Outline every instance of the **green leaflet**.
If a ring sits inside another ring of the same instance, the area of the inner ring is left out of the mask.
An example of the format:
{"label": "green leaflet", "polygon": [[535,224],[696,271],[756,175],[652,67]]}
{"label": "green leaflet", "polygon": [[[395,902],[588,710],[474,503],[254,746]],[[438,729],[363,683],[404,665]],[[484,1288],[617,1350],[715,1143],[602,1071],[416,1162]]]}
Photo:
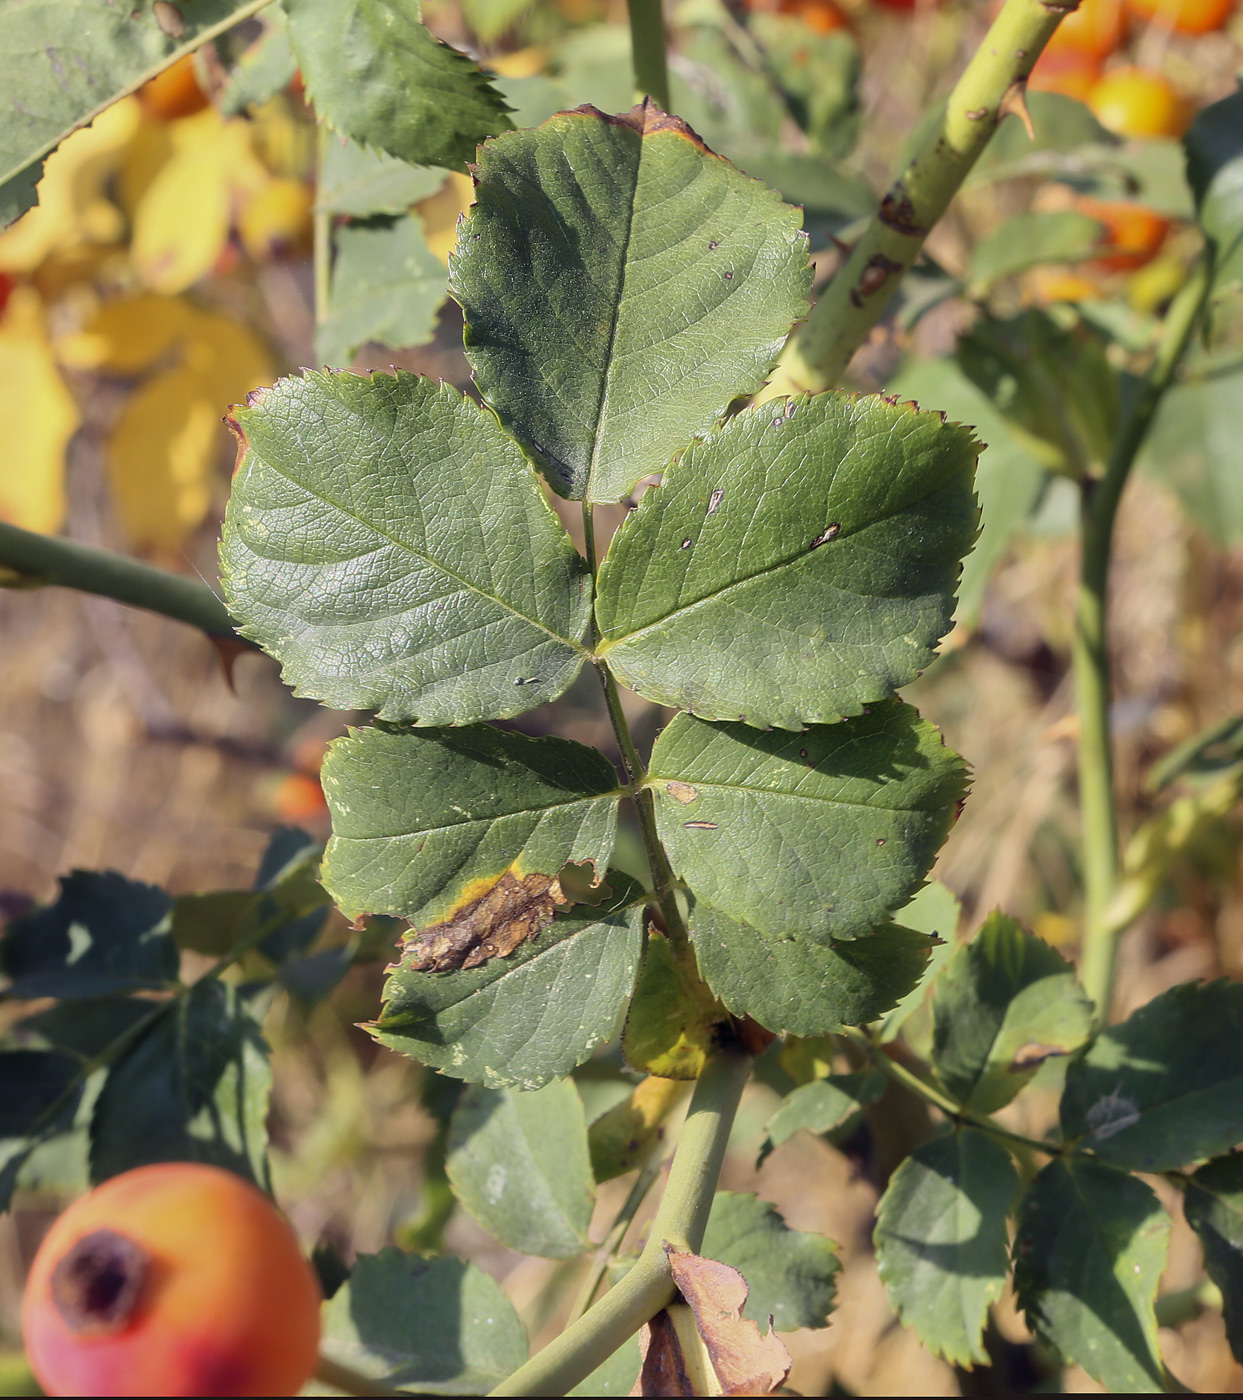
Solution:
{"label": "green leaflet", "polygon": [[1170,1221],[1153,1191],[1140,1180],[1083,1158],[1050,1162],[1029,1185],[1023,1197],[1014,1250],[1016,1295],[1031,1327],[1069,1361],[1076,1362],[1111,1391],[1155,1393],[1166,1389],[1159,1357],[1154,1303],[1159,1279],[1165,1264]]}
{"label": "green leaflet", "polygon": [[832,1074],[799,1086],[787,1095],[766,1126],[766,1137],[759,1156],[760,1161],[800,1131],[822,1134],[832,1132],[855,1120],[860,1111],[880,1098],[889,1082],[881,1071],[873,1069],[843,1074]]}
{"label": "green leaflet", "polygon": [[1231,1349],[1237,1360],[1243,1353],[1243,1155],[1232,1155],[1212,1161],[1193,1174],[1186,1183],[1184,1202],[1185,1217],[1200,1239],[1207,1271],[1222,1293],[1224,1318]]}
{"label": "green leaflet", "polygon": [[1243,91],[1239,89],[1226,98],[1200,110],[1183,140],[1187,154],[1187,177],[1195,196],[1198,218],[1213,252],[1214,293],[1220,294],[1235,288],[1243,277]]}
{"label": "green leaflet", "polygon": [[532,738],[483,725],[439,731],[356,730],[332,744],[323,765],[322,782],[333,819],[333,834],[325,852],[322,879],[347,918],[367,912],[397,915],[426,924],[443,919],[509,872],[555,876],[567,862],[591,861],[602,874],[613,845],[619,794],[613,769],[599,752],[560,738]]}
{"label": "green leaflet", "polygon": [[587,1235],[595,1195],[583,1110],[573,1081],[563,1078],[530,1093],[473,1087],[466,1091],[451,1117],[446,1167],[456,1198],[475,1220],[507,1246],[523,1253],[558,1259],[575,1257],[590,1247]]}
{"label": "green leaflet", "polygon": [[5,93],[0,115],[0,224],[16,217],[35,202],[34,185],[41,171],[42,160],[61,140],[139,84],[228,26],[248,0],[195,0],[183,8],[184,30],[176,40],[162,31],[150,4],[117,3],[113,0],[6,0],[4,7],[4,39],[0,54],[0,89]]}
{"label": "green leaflet", "polygon": [[505,104],[476,63],[434,37],[421,21],[418,0],[286,0],[292,44],[310,96],[320,117],[335,130],[357,142],[414,163],[465,169],[481,140],[510,128]]}
{"label": "green leaflet", "polygon": [[893,1007],[917,985],[929,960],[932,938],[889,923],[869,937],[838,943],[795,937],[774,938],[725,915],[699,900],[692,910],[692,937],[700,973],[725,1006],[736,1016],[749,1016],[773,1032],[810,1036],[834,1032],[844,1025],[864,1025]]}
{"label": "green leaflet", "polygon": [[465,311],[467,352],[481,392],[562,496],[595,502],[620,500],[642,476],[660,471],[689,437],[714,423],[736,395],[758,390],[792,325],[805,311],[810,276],[798,210],[706,149],[685,124],[648,104],[614,119],[586,106],[484,145],[477,169],[477,204],[460,231],[450,287]]}
{"label": "green leaflet", "polygon": [[1068,1070],[1060,1111],[1063,1135],[1091,1149],[1101,1160],[1125,1169],[1156,1173],[1214,1157],[1243,1141],[1243,1039],[1238,1032],[1243,1020],[1243,985],[1222,980],[1202,986],[1190,983],[1172,988],[1134,1012],[1125,1022],[1108,1027]]}
{"label": "green leaflet", "polygon": [[478,967],[446,974],[426,973],[401,965],[386,980],[383,1009],[373,1032],[386,1047],[462,1079],[495,1087],[535,1089],[587,1060],[595,1047],[613,1036],[622,1010],[632,990],[642,949],[643,893],[626,876],[610,871],[606,880],[615,892],[597,908],[579,905],[505,959],[495,958]]}
{"label": "green leaflet", "polygon": [[9,1210],[12,1192],[29,1158],[42,1144],[71,1132],[83,1094],[80,1063],[74,1056],[59,1049],[13,1049],[0,1051],[0,1073],[6,1088],[0,1104],[0,1209]]}
{"label": "green leaflet", "polygon": [[512,716],[558,696],[580,671],[590,604],[583,563],[549,506],[530,467],[491,417],[451,388],[399,371],[394,375],[305,374],[256,393],[234,419],[244,447],[226,516],[221,553],[222,583],[242,631],[276,657],[294,691],[341,709],[376,709],[381,717],[430,725]]}
{"label": "green leaflet", "polygon": [[232,116],[242,114],[250,106],[265,103],[287,86],[297,73],[297,65],[289,40],[287,18],[279,4],[270,4],[261,13],[264,29],[256,41],[241,55],[229,74],[218,99],[221,115]]}
{"label": "green leaflet", "polygon": [[940,941],[933,947],[926,970],[918,985],[887,1014],[876,1032],[881,1043],[888,1043],[901,1034],[921,1058],[929,1059],[931,1030],[930,1017],[927,1010],[928,995],[938,975],[955,950],[957,930],[962,917],[961,903],[953,892],[934,880],[924,885],[903,908],[896,912],[895,919],[904,927],[936,936]]}
{"label": "green leaflet", "polygon": [[758,731],[744,724],[715,725],[679,714],[659,737],[653,749],[648,784],[654,793],[658,830],[674,868],[701,901],[772,936],[827,943],[865,937],[906,901],[923,879],[947,833],[966,785],[963,761],[944,745],[937,730],[900,702],[890,701],[853,720],[799,732]]}
{"label": "green leaflet", "polygon": [[716,1192],[699,1254],[737,1269],[747,1282],[749,1292],[741,1314],[767,1331],[770,1322],[775,1331],[825,1327],[836,1296],[834,1278],[840,1267],[833,1241],[822,1235],[790,1229],[774,1205],[753,1195],[720,1191]]}
{"label": "green leaflet", "polygon": [[935,644],[951,625],[959,564],[976,537],[978,517],[971,481],[979,448],[970,430],[945,423],[942,416],[874,397],[827,394],[812,398],[775,401],[745,411],[687,449],[618,532],[600,571],[597,611],[601,653],[618,679],[650,699],[710,718],[792,730],[853,715],[911,681],[933,660]]}
{"label": "green leaflet", "polygon": [[1077,211],[1066,210],[1051,213],[1035,212],[1008,219],[1002,226],[979,242],[971,254],[969,285],[973,295],[982,296],[998,281],[1033,267],[1049,263],[1082,261],[1099,249],[1104,229],[1099,221]]}
{"label": "green leaflet", "polygon": [[352,141],[338,139],[327,142],[319,172],[316,207],[321,211],[365,217],[377,214],[397,215],[407,212],[413,204],[433,194],[446,182],[443,168],[413,165],[382,153],[369,150]]}
{"label": "green leaflet", "polygon": [[498,1284],[478,1267],[453,1258],[427,1259],[387,1248],[375,1255],[361,1254],[348,1280],[325,1306],[323,1348],[328,1357],[385,1384],[424,1393],[484,1395],[528,1358],[525,1326]]}
{"label": "green leaflet", "polygon": [[960,946],[938,979],[933,998],[933,1067],[941,1081],[962,1106],[982,1115],[994,1112],[1014,1098],[1048,1057],[1068,1054],[1086,1042],[1091,1033],[1093,1008],[1070,967],[1055,950],[998,912],[991,915],[970,944]]}
{"label": "green leaflet", "polygon": [[420,222],[413,214],[390,218],[381,215],[338,230],[327,317],[316,330],[316,354],[324,364],[348,367],[357,348],[372,340],[394,349],[425,344],[434,335],[437,312],[446,295],[445,268],[428,247]]}
{"label": "green leaflet", "polygon": [[981,1133],[965,1128],[951,1131],[917,1146],[893,1174],[879,1207],[875,1238],[880,1276],[904,1324],[913,1327],[925,1347],[952,1364],[965,1366],[989,1360],[982,1341],[989,1306],[1000,1299],[1008,1270],[1007,1213],[1018,1186],[1018,1175],[1006,1151]]}

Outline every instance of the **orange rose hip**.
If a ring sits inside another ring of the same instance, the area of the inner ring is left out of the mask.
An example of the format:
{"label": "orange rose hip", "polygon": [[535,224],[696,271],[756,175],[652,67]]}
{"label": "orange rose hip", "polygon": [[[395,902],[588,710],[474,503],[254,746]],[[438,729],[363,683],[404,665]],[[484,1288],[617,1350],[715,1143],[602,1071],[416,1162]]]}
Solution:
{"label": "orange rose hip", "polygon": [[257,1396],[297,1394],[315,1370],[319,1336],[320,1288],[288,1224],[264,1194],[231,1172],[188,1162],[141,1167],[109,1180],[70,1206],[52,1226],[32,1264],[23,1307],[23,1334],[31,1366],[47,1394],[66,1396]]}

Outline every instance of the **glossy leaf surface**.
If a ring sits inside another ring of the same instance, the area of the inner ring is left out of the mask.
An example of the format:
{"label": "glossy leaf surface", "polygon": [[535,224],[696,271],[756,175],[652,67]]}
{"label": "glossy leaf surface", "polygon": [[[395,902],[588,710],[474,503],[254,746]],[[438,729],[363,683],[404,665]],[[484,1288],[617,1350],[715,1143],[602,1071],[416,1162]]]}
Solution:
{"label": "glossy leaf surface", "polygon": [[348,918],[366,912],[398,915],[428,924],[445,917],[470,896],[511,870],[555,876],[567,862],[591,861],[603,873],[613,844],[618,795],[614,770],[598,752],[559,738],[533,738],[484,726],[442,731],[390,731],[378,728],[355,731],[331,746],[322,769],[323,788],[333,815],[334,833],[325,852],[322,880]]}
{"label": "glossy leaf surface", "polygon": [[483,395],[564,497],[615,502],[722,414],[734,396],[757,390],[795,320],[805,312],[809,273],[798,211],[703,147],[688,127],[649,105],[613,119],[587,107],[486,144],[480,154],[476,207],[460,231],[450,284],[465,313],[467,354]]}
{"label": "glossy leaf surface", "polygon": [[1111,1391],[1158,1393],[1165,1390],[1158,1348],[1154,1303],[1159,1279],[1165,1264],[1170,1221],[1152,1190],[1139,1180],[1086,1159],[1053,1161],[1040,1172],[1024,1193],[1015,1244],[1015,1290],[1030,1325],[1068,1361],[1077,1363]]}
{"label": "glossy leaf surface", "polygon": [[222,582],[243,632],[276,656],[295,691],[341,709],[376,709],[382,717],[435,725],[514,715],[559,695],[579,671],[589,606],[582,562],[548,505],[528,464],[490,418],[452,388],[401,372],[392,377],[315,374],[281,381],[234,415],[246,447],[234,481],[222,543]]}
{"label": "glossy leaf surface", "polygon": [[950,627],[960,562],[975,540],[978,518],[971,481],[979,447],[969,430],[945,424],[941,416],[872,397],[826,394],[814,398],[771,402],[740,414],[683,453],[620,530],[601,569],[597,608],[602,654],[619,680],[650,699],[709,718],[791,729],[855,714],[913,679],[932,660],[936,643]]}
{"label": "glossy leaf surface", "polygon": [[1007,1214],[1018,1185],[1018,1175],[1005,1150],[979,1132],[963,1129],[949,1132],[918,1145],[896,1170],[880,1203],[875,1238],[880,1276],[903,1323],[913,1328],[927,1349],[954,1365],[988,1361],[982,1338],[990,1305],[1000,1300],[1008,1270]]}
{"label": "glossy leaf surface", "polygon": [[798,733],[758,731],[744,724],[715,725],[681,714],[662,732],[652,752],[649,783],[655,797],[658,828],[674,869],[703,902],[772,936],[827,942],[864,937],[908,899],[923,878],[948,831],[966,783],[963,762],[944,745],[938,732],[900,702],[885,702],[863,717]]}

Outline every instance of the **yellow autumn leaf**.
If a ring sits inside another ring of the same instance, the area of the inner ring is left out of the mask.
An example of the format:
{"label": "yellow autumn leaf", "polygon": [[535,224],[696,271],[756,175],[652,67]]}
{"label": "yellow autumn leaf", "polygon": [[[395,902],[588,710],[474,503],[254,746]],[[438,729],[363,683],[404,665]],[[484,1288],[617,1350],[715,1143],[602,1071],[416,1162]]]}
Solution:
{"label": "yellow autumn leaf", "polygon": [[474,185],[470,176],[454,171],[438,192],[418,203],[415,208],[422,221],[429,248],[439,259],[447,264],[449,256],[456,244],[458,218],[474,203]]}
{"label": "yellow autumn leaf", "polygon": [[213,401],[219,419],[231,405],[240,401],[253,389],[271,384],[275,376],[273,363],[265,345],[245,324],[222,314],[198,310],[192,323],[185,352],[186,364],[198,373],[203,383],[204,391]]}
{"label": "yellow autumn leaf", "polygon": [[0,330],[0,419],[5,425],[4,453],[0,460],[0,518],[13,524],[46,533],[56,532],[65,516],[64,457],[66,447],[79,422],[78,410],[56,367],[45,326],[42,303],[33,288],[19,287],[12,292]]}
{"label": "yellow autumn leaf", "polygon": [[81,331],[64,335],[57,342],[57,352],[62,364],[72,368],[121,375],[135,375],[153,366],[160,359],[169,354],[189,336],[197,314],[196,309],[183,298],[147,293],[106,302]]}
{"label": "yellow autumn leaf", "polygon": [[30,273],[52,254],[85,243],[106,243],[118,240],[124,232],[121,212],[104,196],[105,186],[121,165],[127,146],[139,126],[141,115],[137,99],[130,97],[112,105],[99,115],[91,125],[71,134],[48,158],[38,187],[39,203],[0,235],[0,271]]}

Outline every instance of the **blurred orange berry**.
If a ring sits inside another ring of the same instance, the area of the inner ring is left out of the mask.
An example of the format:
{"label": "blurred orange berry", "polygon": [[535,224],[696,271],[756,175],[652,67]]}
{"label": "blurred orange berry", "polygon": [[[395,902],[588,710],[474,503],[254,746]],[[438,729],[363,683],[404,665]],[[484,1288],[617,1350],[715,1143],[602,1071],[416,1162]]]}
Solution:
{"label": "blurred orange berry", "polygon": [[1069,49],[1056,52],[1046,50],[1035,66],[1029,78],[1029,88],[1035,91],[1056,92],[1085,102],[1102,75],[1101,60],[1090,53]]}
{"label": "blurred orange berry", "polygon": [[1103,126],[1120,135],[1140,137],[1179,137],[1186,131],[1191,115],[1188,104],[1164,76],[1154,70],[1137,67],[1125,67],[1108,72],[1093,88],[1088,98],[1088,104]]}
{"label": "blurred orange berry", "polygon": [[1127,7],[1135,15],[1143,20],[1156,23],[1183,34],[1198,35],[1218,31],[1225,26],[1235,8],[1235,0],[1127,0]]}
{"label": "blurred orange berry", "polygon": [[1041,306],[1059,302],[1076,302],[1098,299],[1102,296],[1100,287],[1085,276],[1068,271],[1051,268],[1037,268],[1027,278],[1027,299]]}
{"label": "blurred orange berry", "polygon": [[1063,18],[1045,48],[1044,56],[1074,53],[1087,56],[1103,61],[1121,46],[1126,36],[1126,17],[1122,0],[1081,0],[1078,9]]}
{"label": "blurred orange berry", "polygon": [[294,822],[319,818],[327,812],[327,806],[320,783],[317,778],[306,773],[297,772],[288,774],[280,780],[272,796],[273,809],[282,820]]}
{"label": "blurred orange berry", "polygon": [[289,177],[280,177],[272,180],[257,191],[244,206],[238,224],[238,231],[246,251],[254,260],[262,262],[305,246],[310,240],[314,199],[311,189],[303,182]]}
{"label": "blurred orange berry", "polygon": [[202,111],[209,105],[209,98],[200,86],[195,69],[193,55],[187,54],[141,87],[136,95],[148,116],[160,121],[170,121]]}
{"label": "blurred orange berry", "polygon": [[1136,269],[1151,261],[1161,249],[1170,229],[1170,220],[1143,206],[1125,201],[1102,201],[1082,196],[1074,204],[1079,212],[1097,220],[1105,226],[1104,245],[1111,250],[1108,254],[1091,260],[1091,265],[1108,271],[1127,271]]}
{"label": "blurred orange berry", "polygon": [[826,34],[850,27],[845,15],[832,0],[779,0],[776,12],[799,17],[811,32]]}

